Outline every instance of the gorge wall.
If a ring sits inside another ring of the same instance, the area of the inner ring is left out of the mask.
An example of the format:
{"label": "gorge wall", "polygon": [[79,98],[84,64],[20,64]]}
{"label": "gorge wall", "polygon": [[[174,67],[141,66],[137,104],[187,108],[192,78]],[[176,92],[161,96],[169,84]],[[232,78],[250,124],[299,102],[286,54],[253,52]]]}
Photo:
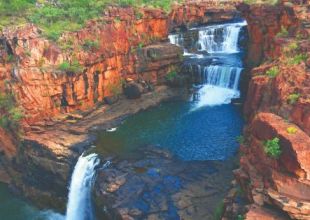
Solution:
{"label": "gorge wall", "polygon": [[[310,219],[309,169],[310,141],[309,135],[310,115],[309,90],[310,86],[309,75],[309,51],[310,47],[309,36],[309,3],[297,4],[285,2],[278,6],[251,6],[243,5],[237,6],[248,21],[250,40],[248,59],[251,66],[263,62],[260,66],[252,70],[247,97],[244,106],[244,113],[248,121],[244,131],[244,140],[241,145],[240,152],[240,168],[234,172],[237,180],[251,204],[242,212],[248,212],[243,216],[247,219]],[[266,153],[266,141],[279,137],[279,145],[281,152],[278,158],[274,158]],[[233,214],[238,208],[237,201],[232,205],[228,205],[223,219],[229,219],[233,216],[239,216]],[[236,195],[238,191],[232,191],[225,202],[231,202],[232,195]]]}

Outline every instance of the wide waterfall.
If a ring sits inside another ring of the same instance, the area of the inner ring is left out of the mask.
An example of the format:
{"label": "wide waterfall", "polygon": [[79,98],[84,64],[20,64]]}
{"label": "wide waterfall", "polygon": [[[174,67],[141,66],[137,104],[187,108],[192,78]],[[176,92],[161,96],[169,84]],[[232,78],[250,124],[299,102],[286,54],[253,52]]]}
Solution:
{"label": "wide waterfall", "polygon": [[239,52],[238,44],[239,34],[241,30],[242,27],[246,25],[246,21],[242,22],[229,24],[219,25],[210,26],[199,30],[199,42],[198,40],[199,51],[206,51],[209,53],[235,53]]}
{"label": "wide waterfall", "polygon": [[[189,34],[187,33],[174,34],[169,36],[170,42],[183,47],[186,55],[188,55],[186,65],[189,65],[194,71],[196,82],[201,85],[195,97],[199,99],[194,104],[193,109],[197,109],[204,106],[211,106],[225,104],[229,104],[233,98],[240,98],[239,86],[239,82],[242,70],[242,66],[241,55],[238,55],[243,51],[239,47],[239,36],[243,27],[246,26],[246,21],[242,21],[196,28],[191,29]],[[191,50],[191,54],[187,52]]]}
{"label": "wide waterfall", "polygon": [[82,155],[79,158],[72,175],[69,193],[68,203],[66,216],[66,220],[90,220],[94,219],[92,206],[91,199],[91,190],[96,172],[95,168],[99,165],[100,161],[95,153],[86,156]]}

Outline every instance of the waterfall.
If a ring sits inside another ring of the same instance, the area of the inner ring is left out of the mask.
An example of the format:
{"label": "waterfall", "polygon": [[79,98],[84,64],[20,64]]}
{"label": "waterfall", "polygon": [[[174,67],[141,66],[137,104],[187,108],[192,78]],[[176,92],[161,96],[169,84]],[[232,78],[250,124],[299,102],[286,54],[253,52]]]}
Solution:
{"label": "waterfall", "polygon": [[95,168],[99,165],[100,161],[95,153],[85,156],[82,154],[79,158],[72,175],[69,193],[68,203],[66,216],[66,220],[90,220],[94,219],[93,215],[93,211],[91,201],[91,191],[95,176],[96,172]]}
{"label": "waterfall", "polygon": [[246,24],[245,20],[244,22],[219,25],[210,26],[199,30],[199,38],[198,43],[199,51],[205,51],[209,53],[235,53],[239,52],[238,45],[239,34],[241,30],[242,27],[246,25]]}
{"label": "waterfall", "polygon": [[239,34],[242,28],[247,25],[246,21],[241,21],[241,22],[213,25],[205,27],[195,28],[190,29],[189,32],[198,32],[198,38],[194,48],[188,48],[187,49],[188,45],[184,46],[184,38],[188,35],[181,33],[173,34],[169,35],[169,39],[171,44],[177,45],[184,48],[185,55],[195,55],[187,52],[189,49],[198,51],[202,52],[215,53],[239,53],[238,42],[239,38]]}
{"label": "waterfall", "polygon": [[[187,63],[184,65],[189,65],[194,72],[198,74],[196,78],[201,86],[195,88],[195,101],[193,109],[196,109],[205,106],[211,106],[225,104],[229,104],[233,98],[240,98],[239,85],[239,81],[242,70],[242,63],[240,59],[241,55],[235,55],[240,52],[239,43],[239,36],[242,28],[247,25],[246,20],[238,22],[221,24],[195,28],[190,29],[189,31],[196,32],[196,34],[187,34],[190,36],[197,36],[194,42],[189,45],[184,43],[187,35],[182,33],[178,34],[169,35],[170,42],[184,48],[185,54],[190,56]],[[195,52],[193,53],[187,53],[188,50]]]}
{"label": "waterfall", "polygon": [[168,36],[171,44],[174,44],[179,46],[183,46],[184,39],[183,38],[183,34],[172,34]]}
{"label": "waterfall", "polygon": [[210,65],[212,66],[205,67],[203,71],[202,76],[203,84],[210,85],[218,86],[219,87],[228,88],[234,90],[238,90],[238,84],[242,68],[234,67],[219,66],[215,65]]}
{"label": "waterfall", "polygon": [[199,95],[199,101],[195,104],[194,109],[196,109],[205,106],[211,106],[225,104],[229,104],[233,98],[239,98],[240,94],[238,87],[241,72],[242,68],[237,67],[215,66],[211,65],[203,68],[197,68],[200,72],[200,77],[203,87],[198,91]]}

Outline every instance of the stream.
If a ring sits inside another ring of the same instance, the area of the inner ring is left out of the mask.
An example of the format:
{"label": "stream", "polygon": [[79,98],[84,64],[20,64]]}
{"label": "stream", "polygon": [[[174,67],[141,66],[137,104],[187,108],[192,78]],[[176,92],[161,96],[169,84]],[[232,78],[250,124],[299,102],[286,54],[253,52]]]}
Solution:
{"label": "stream", "polygon": [[[135,158],[137,149],[150,146],[167,150],[183,161],[224,161],[236,154],[238,146],[236,138],[242,132],[243,122],[240,106],[231,104],[232,99],[240,98],[239,84],[242,74],[243,64],[242,60],[244,52],[242,46],[242,32],[246,24],[244,20],[229,23],[213,25],[191,29],[185,33],[171,34],[169,38],[171,43],[183,47],[185,54],[185,69],[191,73],[194,82],[195,94],[186,101],[179,101],[164,103],[156,107],[130,117],[122,123],[119,127],[106,131],[99,132],[96,144],[96,153],[105,156],[116,155],[122,158]],[[72,177],[67,214],[67,219],[71,220],[82,219],[93,219],[90,194],[91,185],[97,163],[96,157],[93,153],[89,158],[81,157],[77,163],[75,170],[80,170],[84,172],[74,172]],[[0,217],[5,216],[5,220],[52,220],[65,219],[65,216],[49,211],[41,211],[31,206],[21,199],[14,196],[9,192],[6,185],[0,184]]]}

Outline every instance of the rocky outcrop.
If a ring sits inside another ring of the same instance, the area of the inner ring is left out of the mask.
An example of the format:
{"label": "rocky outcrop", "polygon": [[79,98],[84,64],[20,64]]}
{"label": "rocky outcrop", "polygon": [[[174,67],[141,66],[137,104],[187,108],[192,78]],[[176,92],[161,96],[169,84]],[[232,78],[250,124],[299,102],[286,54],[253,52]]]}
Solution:
{"label": "rocky outcrop", "polygon": [[222,22],[229,21],[234,20],[232,19],[240,18],[240,12],[236,10],[236,5],[240,4],[242,1],[238,0],[228,1],[221,1],[206,0],[202,1],[187,1],[181,5],[177,4],[173,6],[172,10],[169,15],[170,19],[170,30],[174,31],[184,28],[188,28],[196,26]]}
{"label": "rocky outcrop", "polygon": [[41,31],[36,27],[31,25],[13,30],[9,29],[2,32],[1,45],[2,63],[0,67],[1,84],[13,91],[19,104],[25,111],[24,125],[32,125],[38,122],[50,120],[59,113],[70,112],[78,110],[87,110],[102,101],[104,97],[121,93],[121,80],[129,77],[135,80],[146,81],[155,84],[162,82],[163,77],[174,65],[179,63],[182,52],[178,47],[168,44],[157,44],[167,40],[168,28],[168,18],[161,10],[141,10],[142,18],[138,18],[134,8],[116,8],[112,7],[107,10],[102,18],[95,20],[89,21],[85,28],[74,33],[66,33],[56,43],[48,40],[42,36]]}
{"label": "rocky outcrop", "polygon": [[[309,219],[310,213],[310,199],[309,163],[308,158],[310,154],[310,107],[309,96],[310,83],[309,79],[310,75],[307,54],[309,55],[309,34],[305,21],[309,14],[305,5],[285,3],[275,6],[253,6],[239,5],[240,10],[248,11],[248,13],[243,12],[249,24],[250,43],[249,58],[253,57],[254,64],[266,60],[263,64],[251,71],[252,77],[250,81],[247,97],[244,107],[244,111],[248,121],[244,133],[245,142],[241,144],[240,152],[240,168],[235,171],[235,176],[245,195],[253,205],[247,207],[248,212],[242,216],[246,219]],[[281,151],[278,159],[266,154],[266,141],[279,137],[279,146]],[[232,206],[228,204],[228,208],[238,206],[235,200]],[[249,14],[250,8],[254,12]],[[281,34],[277,34],[282,29]],[[287,32],[282,30],[287,28]]]}
{"label": "rocky outcrop", "polygon": [[252,5],[243,4],[239,4],[237,8],[241,13],[246,20],[248,24],[249,40],[248,47],[248,53],[246,62],[249,67],[253,67],[259,65],[264,59],[275,58],[279,55],[279,47],[276,47],[274,40],[277,34],[283,29],[287,30],[290,35],[293,35],[296,31],[299,24],[296,14],[293,8],[282,4],[274,6],[270,5],[260,5],[256,4]]}
{"label": "rocky outcrop", "polygon": [[120,160],[115,157],[112,161],[112,166],[103,170],[98,171],[98,175],[94,195],[97,207],[98,214],[100,219],[186,219],[190,220],[203,219],[212,219],[214,213],[223,196],[228,188],[232,177],[230,167],[234,165],[231,160],[226,163],[222,163],[217,161],[195,161],[191,162],[181,161],[171,156],[168,152],[145,146],[135,153],[139,155],[137,159]]}

